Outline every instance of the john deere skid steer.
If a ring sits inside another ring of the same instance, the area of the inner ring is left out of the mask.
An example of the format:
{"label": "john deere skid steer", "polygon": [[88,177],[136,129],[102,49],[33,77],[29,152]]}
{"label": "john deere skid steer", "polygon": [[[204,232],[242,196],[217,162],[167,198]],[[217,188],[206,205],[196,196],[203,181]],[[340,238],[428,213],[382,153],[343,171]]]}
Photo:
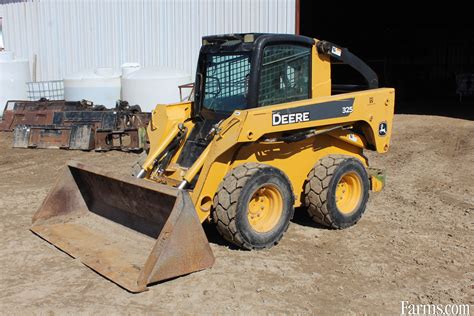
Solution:
{"label": "john deere skid steer", "polygon": [[[394,107],[394,89],[379,88],[376,74],[362,61],[346,49],[328,42],[295,35],[267,34],[234,34],[204,37],[196,71],[194,101],[156,106],[147,130],[151,146],[135,177],[118,176],[77,162],[70,162],[33,218],[32,231],[132,293],[147,290],[147,285],[210,267],[214,258],[201,224],[205,221],[213,222],[225,240],[243,249],[266,249],[277,244],[287,229],[296,207],[304,206],[314,221],[331,228],[340,229],[354,225],[364,213],[370,190],[379,192],[385,183],[382,170],[370,168],[364,149],[384,153],[389,149]],[[331,84],[331,62],[348,64],[362,75],[364,86]]]}

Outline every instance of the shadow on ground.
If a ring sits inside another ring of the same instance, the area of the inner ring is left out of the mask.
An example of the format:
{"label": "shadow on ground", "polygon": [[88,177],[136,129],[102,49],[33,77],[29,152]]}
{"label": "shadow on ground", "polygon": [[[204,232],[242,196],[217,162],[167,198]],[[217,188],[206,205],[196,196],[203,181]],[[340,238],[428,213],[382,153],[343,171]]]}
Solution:
{"label": "shadow on ground", "polygon": [[[240,249],[225,240],[218,232],[216,226],[212,223],[208,223],[203,223],[203,228],[205,232],[209,242],[216,245],[229,247],[229,249],[236,250]],[[305,208],[300,207],[295,209],[294,217],[291,222],[296,225],[315,228],[320,229],[328,229],[328,228],[313,221],[308,214]]]}

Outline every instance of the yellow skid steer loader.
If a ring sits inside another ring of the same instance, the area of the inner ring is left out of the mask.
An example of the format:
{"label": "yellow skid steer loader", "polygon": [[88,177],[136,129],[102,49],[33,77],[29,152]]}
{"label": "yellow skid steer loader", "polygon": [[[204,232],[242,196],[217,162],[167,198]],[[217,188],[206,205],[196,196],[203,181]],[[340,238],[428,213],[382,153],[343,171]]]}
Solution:
{"label": "yellow skid steer loader", "polygon": [[[389,147],[394,109],[394,88],[379,88],[375,72],[348,50],[328,42],[295,35],[271,34],[233,34],[204,37],[196,71],[194,101],[155,107],[147,130],[151,149],[134,177],[117,176],[77,162],[70,162],[33,218],[33,232],[117,284],[132,292],[145,291],[148,285],[213,266],[214,258],[201,224],[205,221],[213,222],[225,240],[243,249],[266,249],[277,244],[287,229],[296,207],[304,206],[314,221],[332,228],[341,229],[355,224],[364,213],[370,190],[379,192],[384,184],[384,172],[370,168],[363,149],[386,153]],[[363,85],[336,85],[331,82],[331,62],[347,64],[359,72],[365,81]]]}

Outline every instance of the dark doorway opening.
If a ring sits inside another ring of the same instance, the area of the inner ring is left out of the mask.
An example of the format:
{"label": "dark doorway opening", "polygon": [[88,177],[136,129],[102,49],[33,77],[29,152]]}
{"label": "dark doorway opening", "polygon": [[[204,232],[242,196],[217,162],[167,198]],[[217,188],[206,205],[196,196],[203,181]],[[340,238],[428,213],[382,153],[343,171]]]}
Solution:
{"label": "dark doorway opening", "polygon": [[[430,21],[448,21],[447,17],[453,16],[457,22],[467,21],[457,12],[443,14],[439,17],[427,12],[412,12],[408,11],[390,12],[392,16],[382,13],[372,13],[374,9],[361,13],[348,8],[326,11],[321,8],[315,9],[314,1],[302,0],[300,14],[300,34],[326,40],[348,48],[365,61],[377,72],[382,87],[394,87],[396,91],[396,113],[413,114],[440,115],[474,120],[474,95],[469,95],[469,91],[474,92],[474,82],[468,78],[459,83],[459,78],[474,73],[474,25],[458,23],[434,23]],[[353,74],[344,70],[333,67],[333,80],[351,81]],[[462,97],[459,93],[460,89],[468,90]],[[331,13],[325,16],[322,11]]]}

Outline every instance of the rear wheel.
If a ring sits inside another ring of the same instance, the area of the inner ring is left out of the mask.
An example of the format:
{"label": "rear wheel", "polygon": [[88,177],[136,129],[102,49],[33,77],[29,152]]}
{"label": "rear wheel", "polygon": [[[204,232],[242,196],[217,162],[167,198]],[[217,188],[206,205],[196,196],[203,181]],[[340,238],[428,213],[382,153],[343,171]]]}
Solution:
{"label": "rear wheel", "polygon": [[365,210],[368,198],[369,184],[369,180],[365,167],[357,159],[346,156],[334,155],[330,155],[320,160],[309,173],[305,186],[305,204],[309,214],[314,221],[325,226],[338,229],[346,228],[355,224],[361,217]]}
{"label": "rear wheel", "polygon": [[228,241],[244,249],[260,249],[269,248],[278,243],[287,229],[294,212],[294,197],[290,182],[280,170],[267,165],[255,163],[246,163],[234,169],[228,173],[219,187],[214,200],[213,220],[220,234]]}

